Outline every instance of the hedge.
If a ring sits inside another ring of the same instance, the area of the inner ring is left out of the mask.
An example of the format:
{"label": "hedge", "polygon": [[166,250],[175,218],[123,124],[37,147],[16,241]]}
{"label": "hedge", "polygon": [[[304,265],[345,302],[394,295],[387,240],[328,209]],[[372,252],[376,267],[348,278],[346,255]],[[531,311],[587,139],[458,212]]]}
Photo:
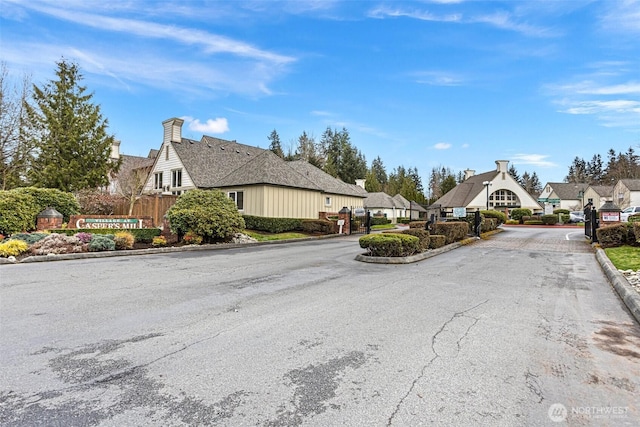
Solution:
{"label": "hedge", "polygon": [[[125,229],[134,236],[135,242],[146,243],[151,243],[153,239],[161,234],[161,230],[157,228],[145,228],[141,229]],[[54,229],[49,231],[52,233],[65,234],[69,236],[72,236],[78,233],[88,233],[94,235],[98,234],[101,235],[113,234],[117,231],[121,231],[123,230],[105,229]]]}
{"label": "hedge", "polygon": [[517,220],[519,221],[521,220],[523,216],[530,216],[532,215],[532,211],[530,209],[526,208],[515,208],[511,210],[511,219]]}
{"label": "hedge", "polygon": [[554,225],[558,223],[558,215],[554,214],[548,214],[546,215],[542,215],[541,218],[542,223],[546,225]]}
{"label": "hedge", "polygon": [[456,222],[439,222],[433,225],[433,230],[434,234],[441,235],[445,236],[446,240],[446,245],[466,238],[469,233],[470,229],[468,222],[454,221]]}
{"label": "hedge", "polygon": [[431,235],[430,237],[429,248],[432,249],[437,249],[441,247],[445,246],[446,241],[446,237],[442,235]]}
{"label": "hedge", "polygon": [[628,231],[629,227],[624,223],[620,223],[597,228],[596,233],[598,241],[603,248],[616,247],[625,245],[628,241]]}
{"label": "hedge", "polygon": [[[10,190],[12,192],[25,195],[32,197],[35,204],[38,208],[38,214],[49,207],[53,208],[62,214],[64,222],[68,222],[71,215],[75,215],[79,213],[80,207],[78,202],[72,193],[64,192],[58,189],[52,188],[24,187]],[[34,217],[34,225],[36,219]]]}
{"label": "hedge", "polygon": [[329,220],[318,219],[316,220],[301,220],[301,228],[303,232],[308,233],[333,234],[337,233],[336,227],[336,223]]}
{"label": "hedge", "polygon": [[427,221],[413,221],[409,222],[409,227],[413,229],[413,228],[424,229],[426,228]]}
{"label": "hedge", "polygon": [[363,236],[359,240],[360,247],[367,250],[367,255],[371,256],[392,257],[398,257],[409,256],[420,252],[420,239],[414,236],[396,233],[382,233]]}
{"label": "hedge", "polygon": [[378,225],[383,225],[390,224],[391,222],[391,220],[390,220],[385,217],[378,217],[372,216],[370,219],[370,224],[371,226]]}
{"label": "hedge", "polygon": [[34,230],[36,223],[36,216],[40,211],[32,196],[26,194],[22,194],[14,191],[0,191],[0,234],[9,235],[20,232],[24,232]]}
{"label": "hedge", "polygon": [[246,229],[250,230],[261,231],[272,233],[278,233],[294,231],[302,231],[302,225],[303,219],[286,218],[271,218],[247,215],[243,215]]}
{"label": "hedge", "polygon": [[403,231],[391,230],[385,231],[382,233],[389,234],[405,234],[417,237],[420,241],[420,252],[423,252],[429,249],[430,234],[428,230],[419,229],[415,227],[414,229],[402,230]]}
{"label": "hedge", "polygon": [[483,217],[488,218],[495,218],[497,221],[497,226],[498,226],[506,222],[507,219],[505,214],[502,212],[495,210],[483,210],[480,212]]}

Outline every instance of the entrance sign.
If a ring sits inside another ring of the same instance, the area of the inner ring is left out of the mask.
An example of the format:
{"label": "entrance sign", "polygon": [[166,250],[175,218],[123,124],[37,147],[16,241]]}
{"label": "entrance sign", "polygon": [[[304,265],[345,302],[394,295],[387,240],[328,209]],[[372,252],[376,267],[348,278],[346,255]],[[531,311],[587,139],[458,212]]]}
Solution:
{"label": "entrance sign", "polygon": [[78,229],[100,229],[104,228],[113,229],[128,229],[143,228],[143,219],[127,218],[81,218],[76,221],[75,226]]}
{"label": "entrance sign", "polygon": [[460,207],[456,208],[453,208],[453,217],[459,218],[468,216],[467,215],[466,208],[464,207]]}
{"label": "entrance sign", "polygon": [[354,215],[357,216],[365,216],[366,211],[365,210],[364,208],[355,208],[354,211]]}

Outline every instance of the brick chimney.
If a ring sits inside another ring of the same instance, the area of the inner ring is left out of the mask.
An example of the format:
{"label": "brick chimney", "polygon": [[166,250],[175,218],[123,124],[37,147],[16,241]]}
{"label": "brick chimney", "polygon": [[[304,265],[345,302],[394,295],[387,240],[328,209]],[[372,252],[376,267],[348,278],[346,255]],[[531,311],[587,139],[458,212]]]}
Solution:
{"label": "brick chimney", "polygon": [[171,118],[163,122],[164,131],[163,144],[171,142],[181,142],[181,130],[184,120],[177,118]]}

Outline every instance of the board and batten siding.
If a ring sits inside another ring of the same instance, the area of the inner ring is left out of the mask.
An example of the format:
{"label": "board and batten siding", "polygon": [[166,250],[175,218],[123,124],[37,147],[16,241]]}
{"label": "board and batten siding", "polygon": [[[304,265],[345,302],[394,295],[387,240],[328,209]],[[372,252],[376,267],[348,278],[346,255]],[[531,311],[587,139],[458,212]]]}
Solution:
{"label": "board and batten siding", "polygon": [[183,191],[196,188],[186,169],[184,167],[173,147],[171,143],[163,144],[157,158],[153,168],[149,175],[143,192],[147,194],[154,193],[154,173],[163,172],[163,186],[171,185],[171,171],[178,169],[182,169],[182,187],[169,190],[181,190]]}
{"label": "board and batten siding", "polygon": [[[317,219],[320,212],[337,212],[344,207],[363,207],[363,198],[325,193],[309,190],[267,185],[255,185],[247,186],[227,187],[220,190],[226,193],[237,191],[243,191],[243,199],[244,209],[240,212],[247,215],[266,217],[284,218]],[[325,197],[331,197],[331,206],[325,206]]]}

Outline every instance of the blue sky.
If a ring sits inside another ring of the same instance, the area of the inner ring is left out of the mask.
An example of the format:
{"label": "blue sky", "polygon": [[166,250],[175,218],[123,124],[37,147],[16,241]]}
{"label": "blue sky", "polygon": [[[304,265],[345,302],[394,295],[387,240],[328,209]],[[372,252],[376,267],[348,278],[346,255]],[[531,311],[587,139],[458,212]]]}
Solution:
{"label": "blue sky", "polygon": [[457,172],[469,168],[479,173],[494,169],[496,160],[509,160],[521,172],[536,172],[542,182],[562,181],[576,155],[589,161],[596,152],[605,157],[608,150],[625,151],[630,147],[640,151],[640,2],[631,0],[585,1],[321,1],[178,1],[0,0],[0,58],[15,77],[28,73],[39,86],[54,78],[55,62],[63,58],[79,63],[85,78],[83,82],[93,94],[125,154],[144,155],[161,144],[163,119],[185,117],[183,136],[198,139],[204,134],[266,148],[271,130],[276,129],[286,150],[304,130],[318,140],[326,128],[347,129],[355,146],[365,155],[368,163],[379,155],[390,173],[395,166],[416,167],[426,183],[431,168],[445,166]]}

